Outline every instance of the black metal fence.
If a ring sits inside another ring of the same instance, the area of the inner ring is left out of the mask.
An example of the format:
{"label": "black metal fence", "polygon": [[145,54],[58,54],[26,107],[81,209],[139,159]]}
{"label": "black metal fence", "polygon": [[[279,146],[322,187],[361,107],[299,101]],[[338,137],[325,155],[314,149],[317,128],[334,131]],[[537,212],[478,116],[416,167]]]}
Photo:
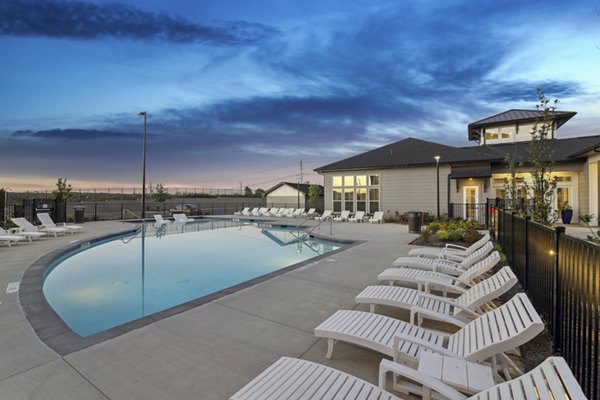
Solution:
{"label": "black metal fence", "polygon": [[538,311],[544,316],[553,337],[554,350],[565,358],[589,399],[600,399],[600,366],[599,362],[600,330],[600,246],[566,235],[564,227],[551,228],[536,223],[527,218],[497,207],[488,201],[488,227],[502,248],[509,263]]}
{"label": "black metal fence", "polygon": [[487,203],[449,203],[448,218],[459,218],[465,220],[473,220],[479,222],[483,226],[487,226],[487,213],[486,209]]}

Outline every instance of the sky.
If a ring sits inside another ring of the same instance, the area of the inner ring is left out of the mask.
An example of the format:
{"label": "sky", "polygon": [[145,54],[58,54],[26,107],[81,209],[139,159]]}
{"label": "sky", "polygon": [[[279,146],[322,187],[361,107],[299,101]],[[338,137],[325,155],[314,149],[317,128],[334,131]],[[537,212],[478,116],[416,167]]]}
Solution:
{"label": "sky", "polygon": [[453,145],[468,145],[466,124],[512,108],[534,109],[537,103],[536,88],[541,87],[549,98],[559,98],[558,110],[579,112],[559,133],[559,137],[600,135],[600,1],[531,1],[269,0],[165,0],[107,1],[8,0],[0,1],[0,186],[16,190],[52,189],[58,177],[66,177],[74,188],[141,188],[143,119],[138,112],[147,111],[147,182],[172,187],[237,188],[241,185],[266,189],[281,181],[298,181],[302,159],[304,182],[323,183],[314,168],[408,137]]}

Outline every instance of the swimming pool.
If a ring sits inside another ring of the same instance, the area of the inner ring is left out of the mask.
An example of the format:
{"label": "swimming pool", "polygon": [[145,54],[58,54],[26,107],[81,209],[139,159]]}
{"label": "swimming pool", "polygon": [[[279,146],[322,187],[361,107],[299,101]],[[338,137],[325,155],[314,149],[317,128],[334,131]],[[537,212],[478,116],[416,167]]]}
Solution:
{"label": "swimming pool", "polygon": [[184,225],[171,224],[160,229],[148,224],[135,233],[100,242],[80,249],[57,260],[45,272],[43,290],[46,300],[72,331],[83,337],[88,336],[199,298],[252,279],[342,248],[344,244],[312,238],[289,228],[260,224],[221,220],[200,220]]}

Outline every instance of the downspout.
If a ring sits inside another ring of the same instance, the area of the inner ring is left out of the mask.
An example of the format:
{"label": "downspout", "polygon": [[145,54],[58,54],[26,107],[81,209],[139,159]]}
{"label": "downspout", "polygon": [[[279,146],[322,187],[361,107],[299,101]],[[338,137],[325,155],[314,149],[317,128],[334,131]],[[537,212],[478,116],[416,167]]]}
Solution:
{"label": "downspout", "polygon": [[451,181],[451,173],[449,173],[447,177],[447,211],[448,215],[450,211],[450,199]]}

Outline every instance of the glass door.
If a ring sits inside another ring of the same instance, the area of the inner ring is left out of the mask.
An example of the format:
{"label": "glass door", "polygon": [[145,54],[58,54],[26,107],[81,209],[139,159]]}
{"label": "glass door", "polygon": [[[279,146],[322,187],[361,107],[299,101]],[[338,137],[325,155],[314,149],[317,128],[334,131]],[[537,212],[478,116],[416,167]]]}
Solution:
{"label": "glass door", "polygon": [[464,214],[465,219],[470,220],[479,220],[479,213],[478,206],[479,208],[478,189],[480,189],[476,186],[466,186],[463,191],[464,197]]}

